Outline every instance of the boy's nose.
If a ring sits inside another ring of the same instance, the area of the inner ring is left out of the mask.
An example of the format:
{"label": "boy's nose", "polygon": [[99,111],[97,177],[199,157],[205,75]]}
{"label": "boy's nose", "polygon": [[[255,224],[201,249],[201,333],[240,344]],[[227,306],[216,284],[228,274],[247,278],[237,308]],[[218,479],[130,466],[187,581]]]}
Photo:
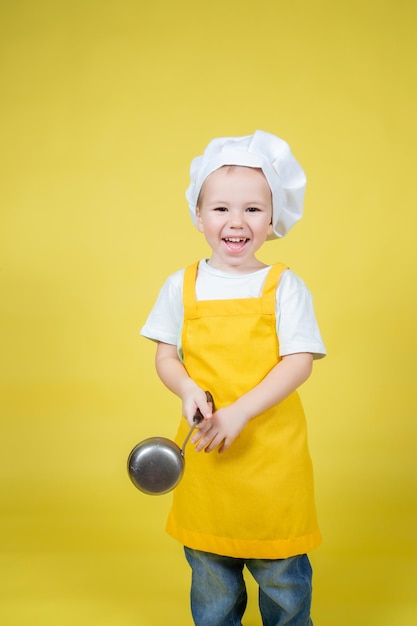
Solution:
{"label": "boy's nose", "polygon": [[242,227],[244,220],[243,215],[239,212],[232,212],[230,216],[230,225],[235,228],[238,227],[238,228]]}

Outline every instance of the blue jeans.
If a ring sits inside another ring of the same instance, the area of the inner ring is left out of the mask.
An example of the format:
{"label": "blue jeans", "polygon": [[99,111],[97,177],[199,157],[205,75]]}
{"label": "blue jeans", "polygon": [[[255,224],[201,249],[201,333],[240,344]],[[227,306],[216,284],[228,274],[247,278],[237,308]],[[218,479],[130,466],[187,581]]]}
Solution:
{"label": "blue jeans", "polygon": [[192,571],[191,608],[195,626],[240,626],[247,602],[247,593],[243,575],[243,569],[245,565],[259,586],[259,605],[263,626],[312,626],[310,615],[312,584],[312,571],[307,554],[280,560],[250,559],[232,558],[195,550],[185,547],[185,554]]}

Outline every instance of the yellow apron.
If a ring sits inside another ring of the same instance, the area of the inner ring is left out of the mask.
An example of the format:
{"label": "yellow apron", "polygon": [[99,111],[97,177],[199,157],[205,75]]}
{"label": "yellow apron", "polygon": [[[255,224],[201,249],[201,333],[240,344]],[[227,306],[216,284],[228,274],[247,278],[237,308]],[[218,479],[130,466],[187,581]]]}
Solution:
{"label": "yellow apron", "polygon": [[[186,450],[186,469],[181,482],[174,492],[172,508],[167,523],[167,532],[184,545],[195,549],[233,557],[274,559],[285,558],[310,551],[322,541],[316,519],[312,467],[308,449],[305,417],[298,393],[294,392],[281,403],[251,420],[225,454],[198,452],[189,444]],[[195,286],[198,263],[185,270],[183,290],[184,322],[182,341],[185,366],[190,376],[203,389],[212,392],[217,408],[229,405],[260,382],[280,359],[276,332],[275,297],[280,275],[287,268],[281,264],[273,265],[267,276],[260,298],[196,301]],[[181,445],[189,429],[186,419],[182,419],[176,438],[177,443]]]}

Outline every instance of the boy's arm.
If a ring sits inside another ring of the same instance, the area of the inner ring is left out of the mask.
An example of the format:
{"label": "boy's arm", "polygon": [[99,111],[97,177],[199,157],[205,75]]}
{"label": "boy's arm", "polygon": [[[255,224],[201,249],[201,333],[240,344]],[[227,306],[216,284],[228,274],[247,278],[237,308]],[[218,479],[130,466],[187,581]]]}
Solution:
{"label": "boy's arm", "polygon": [[308,379],[312,371],[313,355],[309,353],[297,353],[285,356],[266,376],[258,385],[237,399],[234,403],[215,412],[212,419],[204,421],[199,427],[199,432],[192,438],[192,443],[196,443],[196,450],[209,452],[220,446],[219,451],[223,452],[228,449],[234,440],[249,421],[270,408],[280,403]]}
{"label": "boy's arm", "polygon": [[[179,359],[176,346],[170,344],[158,343],[156,355],[156,370],[165,386],[182,399],[184,416],[190,424],[198,407],[206,419],[198,427],[198,431],[191,441],[196,444],[196,450],[210,452],[219,446],[219,451],[223,452],[228,449],[234,440],[249,421],[270,408],[278,404],[299,387],[310,375],[312,370],[313,356],[309,353],[298,353],[285,356],[266,376],[258,385],[239,398],[232,404],[218,410],[212,415],[211,407],[207,402],[205,391],[198,386],[189,376],[184,366]],[[214,395],[216,390],[210,390]]]}
{"label": "boy's arm", "polygon": [[155,363],[157,372],[160,378],[167,388],[181,398],[183,414],[191,426],[197,409],[199,409],[206,419],[212,417],[212,408],[207,401],[205,390],[203,390],[190,378],[184,366],[178,356],[176,346],[169,344],[158,342]]}
{"label": "boy's arm", "polygon": [[282,359],[267,375],[258,385],[238,399],[234,404],[246,417],[247,421],[278,404],[292,393],[308,379],[312,371],[313,363],[313,355],[310,353],[296,353],[282,357]]}

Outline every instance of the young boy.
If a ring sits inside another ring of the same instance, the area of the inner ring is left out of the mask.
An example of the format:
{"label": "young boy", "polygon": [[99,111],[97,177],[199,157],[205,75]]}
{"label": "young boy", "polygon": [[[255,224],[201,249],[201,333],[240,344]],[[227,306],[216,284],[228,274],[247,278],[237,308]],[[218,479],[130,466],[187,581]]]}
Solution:
{"label": "young boy", "polygon": [[[246,606],[247,596],[242,572],[245,564],[259,585],[259,604],[264,626],[311,626],[311,567],[306,553],[320,543],[314,500],[313,477],[303,410],[296,389],[310,376],[313,359],[326,355],[315,318],[311,297],[303,282],[283,264],[267,266],[255,257],[265,240],[283,237],[301,216],[306,178],[285,141],[261,130],[250,136],[214,139],[191,164],[191,184],[186,193],[193,221],[211,248],[211,257],[173,275],[165,283],[141,334],[157,342],[156,369],[163,383],[182,400],[183,419],[175,439],[181,444],[198,408],[204,416],[191,441],[194,445],[187,453],[187,470],[175,493],[166,530],[185,546],[185,553],[192,570],[191,604],[194,623],[198,626],[240,625]],[[206,390],[212,393],[216,409],[207,401]]]}

